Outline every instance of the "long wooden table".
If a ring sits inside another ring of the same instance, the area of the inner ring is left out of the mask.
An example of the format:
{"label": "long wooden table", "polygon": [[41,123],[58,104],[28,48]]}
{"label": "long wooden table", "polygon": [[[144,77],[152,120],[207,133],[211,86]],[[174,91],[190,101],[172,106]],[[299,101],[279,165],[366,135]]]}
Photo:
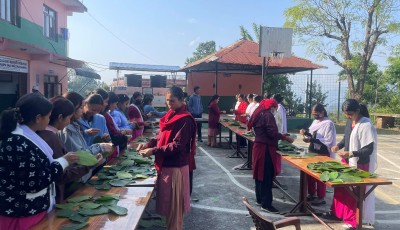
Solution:
{"label": "long wooden table", "polygon": [[[311,163],[331,161],[334,159],[324,156],[319,156],[304,158],[294,158],[290,156],[283,156],[283,159],[292,165],[300,170],[300,191],[299,200],[296,206],[291,210],[289,215],[298,215],[311,214],[321,223],[328,228],[331,228],[323,221],[316,215],[312,207],[308,204],[307,199],[307,176],[310,176],[320,181],[320,173],[316,173],[308,169],[307,166],[310,162]],[[345,188],[357,202],[356,216],[357,220],[357,229],[362,230],[363,203],[365,198],[379,185],[388,185],[392,184],[392,182],[382,178],[376,177],[378,178],[363,178],[363,182],[351,182],[341,183],[323,182],[327,185],[334,188],[341,187]],[[370,190],[366,191],[366,186],[372,186]],[[298,209],[301,213],[295,213]]]}
{"label": "long wooden table", "polygon": [[[233,134],[234,133],[239,136],[243,137],[247,139],[243,134],[247,132],[247,129],[240,129],[239,126],[231,126],[232,122],[228,121],[220,121],[219,123],[224,127],[228,129],[229,133],[229,146],[232,146],[232,142]],[[231,155],[228,157],[233,158],[244,158],[246,157],[244,153],[241,151],[240,147],[240,143],[236,143],[235,152]],[[248,128],[247,127],[247,125],[243,123],[239,122],[240,126]],[[251,145],[249,142],[247,146],[250,150],[251,152]]]}
{"label": "long wooden table", "polygon": [[[70,198],[86,195],[95,197],[107,194],[120,194],[120,199],[117,204],[128,209],[128,212],[126,216],[119,216],[111,214],[106,214],[94,216],[89,218],[89,225],[84,229],[91,229],[95,230],[102,229],[115,229],[119,230],[132,229],[136,229],[147,204],[150,199],[154,189],[154,187],[137,187],[133,188],[121,187],[114,187],[108,191],[104,191],[96,190],[93,186],[85,185],[84,187],[76,191]],[[32,230],[53,230],[60,229],[61,227],[72,223],[69,219],[65,218],[56,217],[56,210],[53,210],[38,224]]]}
{"label": "long wooden table", "polygon": [[[120,230],[125,229],[136,229],[141,218],[154,190],[155,184],[155,177],[150,177],[150,178],[138,180],[134,183],[128,185],[124,187],[113,187],[108,191],[104,191],[96,190],[94,186],[87,184],[80,188],[67,199],[84,195],[89,196],[100,196],[106,194],[120,194],[120,199],[117,205],[124,207],[128,209],[128,214],[125,216],[118,216],[110,214],[107,214],[95,216],[89,218],[89,225],[86,229],[116,229]],[[63,226],[72,223],[69,219],[56,217],[56,210],[54,210],[46,216],[47,217],[32,229],[37,230],[41,229],[45,230],[59,229]],[[113,165],[118,164],[120,160],[118,158],[114,158],[107,163],[107,165]],[[151,136],[155,130],[148,130],[141,137]],[[96,176],[92,177],[96,179]]]}

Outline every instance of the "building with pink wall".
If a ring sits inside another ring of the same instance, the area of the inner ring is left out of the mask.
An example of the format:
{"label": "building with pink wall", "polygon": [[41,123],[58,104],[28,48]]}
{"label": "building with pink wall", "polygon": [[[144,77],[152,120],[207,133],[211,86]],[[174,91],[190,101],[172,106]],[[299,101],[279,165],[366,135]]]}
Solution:
{"label": "building with pink wall", "polygon": [[0,97],[7,100],[1,100],[0,105],[0,110],[14,105],[16,101],[20,96],[31,92],[33,88],[37,89],[44,95],[49,98],[58,95],[60,95],[66,91],[68,79],[67,74],[70,68],[77,68],[82,66],[82,61],[72,59],[68,57],[68,44],[69,34],[67,21],[69,16],[71,16],[75,13],[82,13],[88,11],[81,1],[77,0],[54,0],[50,1],[40,0],[2,0],[0,6]]}

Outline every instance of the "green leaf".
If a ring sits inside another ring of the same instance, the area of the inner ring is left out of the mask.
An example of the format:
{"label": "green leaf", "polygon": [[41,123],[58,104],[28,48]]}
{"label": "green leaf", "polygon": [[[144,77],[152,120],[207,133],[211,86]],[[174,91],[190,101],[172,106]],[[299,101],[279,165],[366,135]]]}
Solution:
{"label": "green leaf", "polygon": [[152,164],[153,162],[152,160],[141,157],[137,156],[139,157],[134,157],[133,159],[136,164]]}
{"label": "green leaf", "polygon": [[91,185],[100,185],[104,183],[104,180],[96,180],[92,179],[87,182],[87,183]]}
{"label": "green leaf", "polygon": [[89,203],[84,203],[79,206],[83,209],[95,209],[101,206],[100,204],[93,203],[91,202],[87,202]]}
{"label": "green leaf", "polygon": [[120,195],[118,194],[108,194],[95,198],[96,201],[100,201],[113,200],[119,200]]}
{"label": "green leaf", "polygon": [[61,209],[72,209],[70,208],[74,207],[79,205],[76,203],[65,203],[63,204],[56,204],[56,208]]}
{"label": "green leaf", "polygon": [[93,197],[91,196],[80,196],[76,197],[68,199],[68,202],[73,203],[78,203],[84,201],[89,200]]}
{"label": "green leaf", "polygon": [[76,153],[79,157],[77,164],[87,166],[93,166],[97,164],[98,162],[95,156],[90,153],[91,152],[81,150],[79,151],[76,152]]}
{"label": "green leaf", "polygon": [[115,214],[120,216],[127,215],[128,210],[127,208],[115,205],[113,206],[108,206],[109,210]]}
{"label": "green leaf", "polygon": [[100,207],[96,209],[81,209],[77,212],[79,212],[79,214],[86,216],[92,216],[97,215],[106,214],[110,211],[109,210],[107,207],[103,206]]}
{"label": "green leaf", "polygon": [[94,187],[98,190],[106,190],[107,191],[111,189],[112,188],[110,184],[103,184],[101,185],[97,185]]}
{"label": "green leaf", "polygon": [[127,172],[117,172],[116,175],[119,179],[129,179],[133,178],[132,174],[131,174]]}
{"label": "green leaf", "polygon": [[72,221],[75,222],[84,223],[88,221],[89,217],[80,215],[81,214],[74,212],[76,213],[74,213],[68,218]]}
{"label": "green leaf", "polygon": [[328,181],[329,181],[329,172],[324,172],[320,175],[320,179],[325,182]]}
{"label": "green leaf", "polygon": [[104,206],[116,205],[118,202],[118,200],[98,200],[100,201],[95,201],[95,202]]}
{"label": "green leaf", "polygon": [[113,180],[109,182],[110,185],[114,187],[123,187],[132,182],[130,181],[132,180],[121,180],[115,179],[117,180]]}
{"label": "green leaf", "polygon": [[351,173],[351,175],[363,178],[369,178],[371,175],[372,174],[366,171],[358,171],[354,173]]}
{"label": "green leaf", "polygon": [[335,179],[331,182],[336,183],[343,183],[343,180],[341,179]]}
{"label": "green leaf", "polygon": [[61,217],[68,218],[74,214],[76,212],[70,209],[63,209],[58,211],[57,212],[57,217]]}
{"label": "green leaf", "polygon": [[65,225],[61,227],[61,230],[78,230],[83,228],[87,226],[89,224],[87,223],[81,223],[77,224],[71,224]]}
{"label": "green leaf", "polygon": [[136,179],[145,179],[149,178],[149,176],[141,174],[137,174],[133,177]]}
{"label": "green leaf", "polygon": [[347,173],[342,173],[338,178],[338,179],[342,179],[344,183],[345,182],[361,182],[362,180],[362,178],[361,177],[353,176]]}
{"label": "green leaf", "polygon": [[329,177],[330,179],[328,180],[332,181],[336,179],[338,179],[336,178],[340,175],[339,174],[338,172],[331,172],[329,173]]}
{"label": "green leaf", "polygon": [[121,162],[120,165],[123,166],[133,166],[135,162],[134,160],[125,160]]}

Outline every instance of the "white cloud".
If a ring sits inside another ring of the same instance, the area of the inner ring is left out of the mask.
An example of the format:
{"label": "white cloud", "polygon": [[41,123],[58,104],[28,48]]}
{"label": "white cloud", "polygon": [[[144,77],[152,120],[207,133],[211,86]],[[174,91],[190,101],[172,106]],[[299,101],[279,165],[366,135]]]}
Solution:
{"label": "white cloud", "polygon": [[198,20],[194,18],[189,18],[188,21],[189,23],[194,24],[198,22]]}
{"label": "white cloud", "polygon": [[200,38],[201,37],[197,37],[189,43],[189,46],[193,46],[199,42]]}

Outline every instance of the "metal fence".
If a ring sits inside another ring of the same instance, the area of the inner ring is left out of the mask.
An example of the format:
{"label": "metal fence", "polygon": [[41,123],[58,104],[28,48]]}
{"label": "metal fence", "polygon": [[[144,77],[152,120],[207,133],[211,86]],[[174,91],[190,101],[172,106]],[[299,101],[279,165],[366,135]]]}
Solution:
{"label": "metal fence", "polygon": [[342,114],[341,107],[342,104],[347,97],[348,92],[347,81],[345,80],[339,80],[339,76],[336,74],[297,74],[293,75],[288,75],[289,80],[293,83],[291,87],[296,96],[301,99],[302,103],[304,103],[306,108],[305,115],[309,117],[311,112],[309,102],[310,96],[314,99],[315,95],[310,95],[310,90],[312,85],[316,85],[316,90],[326,95],[326,98],[323,103],[328,113],[330,118],[338,122],[344,121],[344,118]]}

